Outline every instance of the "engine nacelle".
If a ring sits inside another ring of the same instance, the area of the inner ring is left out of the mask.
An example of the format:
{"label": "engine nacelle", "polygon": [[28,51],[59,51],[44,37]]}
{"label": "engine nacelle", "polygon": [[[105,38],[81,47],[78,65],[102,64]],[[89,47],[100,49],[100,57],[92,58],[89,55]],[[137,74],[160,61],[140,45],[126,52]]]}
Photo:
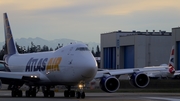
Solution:
{"label": "engine nacelle", "polygon": [[135,87],[142,88],[146,87],[149,83],[150,80],[148,76],[145,74],[141,72],[142,73],[136,73],[132,74],[131,78],[130,82],[131,80],[131,82]]}
{"label": "engine nacelle", "polygon": [[2,86],[2,84],[1,79],[0,81],[0,90]]}
{"label": "engine nacelle", "polygon": [[111,93],[115,92],[119,89],[120,85],[120,81],[115,77],[113,76],[109,76],[105,77],[105,75],[101,80],[99,86],[100,84],[100,87],[103,91]]}

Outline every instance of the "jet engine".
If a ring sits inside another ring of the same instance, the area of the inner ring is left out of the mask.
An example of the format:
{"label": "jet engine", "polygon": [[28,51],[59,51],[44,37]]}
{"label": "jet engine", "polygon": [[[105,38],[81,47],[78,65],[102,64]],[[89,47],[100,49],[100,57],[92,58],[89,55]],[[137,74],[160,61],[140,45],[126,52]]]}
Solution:
{"label": "jet engine", "polygon": [[117,91],[118,90],[120,86],[120,82],[116,77],[112,76],[106,76],[108,77],[103,76],[105,77],[101,78],[101,80],[99,84],[101,89],[106,92],[112,93]]}
{"label": "jet engine", "polygon": [[131,82],[135,87],[142,88],[146,87],[148,85],[150,80],[148,76],[145,74],[141,72],[140,73],[136,73],[132,74],[130,81],[131,81]]}
{"label": "jet engine", "polygon": [[2,86],[2,84],[1,79],[0,81],[0,90]]}

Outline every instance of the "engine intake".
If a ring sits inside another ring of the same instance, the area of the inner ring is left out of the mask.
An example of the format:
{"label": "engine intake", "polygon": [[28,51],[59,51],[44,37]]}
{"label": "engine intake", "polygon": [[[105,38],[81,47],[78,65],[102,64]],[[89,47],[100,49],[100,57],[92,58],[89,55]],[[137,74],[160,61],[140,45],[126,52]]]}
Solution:
{"label": "engine intake", "polygon": [[133,74],[132,74],[130,82],[131,80],[131,82],[135,87],[142,88],[146,87],[149,83],[150,79],[149,78],[146,74],[142,73],[135,73]]}
{"label": "engine intake", "polygon": [[118,79],[116,77],[112,76],[106,76],[108,77],[103,77],[100,82],[100,87],[103,91],[111,93],[115,92],[119,89],[120,85],[120,83]]}

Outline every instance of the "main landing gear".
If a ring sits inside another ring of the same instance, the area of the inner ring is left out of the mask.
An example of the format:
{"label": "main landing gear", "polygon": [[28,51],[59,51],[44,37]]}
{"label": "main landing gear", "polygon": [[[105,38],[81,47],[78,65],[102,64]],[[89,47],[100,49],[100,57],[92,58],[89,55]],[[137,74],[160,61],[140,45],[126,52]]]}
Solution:
{"label": "main landing gear", "polygon": [[[11,89],[11,96],[14,97],[22,97],[23,94],[21,90],[19,90],[20,88],[20,86],[15,85],[11,85],[7,88],[10,89]],[[26,91],[25,94],[26,97],[36,97],[36,93],[39,91],[39,87],[34,86],[36,87],[31,87],[30,85],[29,90]]]}
{"label": "main landing gear", "polygon": [[[22,97],[22,91],[18,89],[20,88],[17,86],[12,86],[10,87],[11,91],[11,96],[14,97]],[[11,89],[11,87],[12,87],[12,88]]]}
{"label": "main landing gear", "polygon": [[[67,90],[64,91],[64,97],[75,97],[79,99],[80,98],[84,99],[85,98],[84,85],[80,84],[79,87],[79,89],[75,91],[76,90],[71,90],[71,86],[67,86]],[[29,90],[26,91],[25,94],[26,97],[36,97],[36,95],[39,90],[39,86],[29,86]],[[54,97],[55,95],[54,91],[50,90],[50,86],[47,86],[43,88],[42,87],[42,91],[44,95],[44,97]],[[17,86],[13,86],[12,88],[12,92],[11,93],[12,97],[22,97],[22,95],[23,95],[21,90],[18,89],[21,87]]]}
{"label": "main landing gear", "polygon": [[80,84],[79,86],[80,92],[78,89],[77,91],[71,90],[71,86],[69,86],[65,87],[69,90],[65,90],[64,93],[64,97],[75,97],[79,99],[80,98],[84,99],[85,97],[85,93],[83,89],[84,87],[84,85]]}
{"label": "main landing gear", "polygon": [[43,91],[44,97],[54,97],[55,95],[54,91],[52,90],[50,90],[50,86],[45,86],[47,87],[43,88]]}
{"label": "main landing gear", "polygon": [[11,93],[12,97],[22,97],[22,91],[18,89],[13,89]]}
{"label": "main landing gear", "polygon": [[33,89],[30,85],[29,90],[28,89],[25,93],[26,97],[36,97],[37,92],[39,91],[39,87],[33,87]]}
{"label": "main landing gear", "polygon": [[64,97],[75,97],[75,91],[73,90],[71,90],[71,86],[69,86],[65,87],[69,90],[65,90],[64,93]]}
{"label": "main landing gear", "polygon": [[[29,86],[29,90],[26,91],[25,94],[26,97],[36,97],[36,95],[39,90],[39,86],[33,86],[35,87]],[[12,97],[22,97],[22,94],[23,96],[21,89],[20,91],[18,86],[13,86],[12,88],[12,92],[11,93]],[[45,86],[47,87],[44,87],[43,91],[44,97],[54,97],[55,95],[54,91],[50,90],[50,86]]]}

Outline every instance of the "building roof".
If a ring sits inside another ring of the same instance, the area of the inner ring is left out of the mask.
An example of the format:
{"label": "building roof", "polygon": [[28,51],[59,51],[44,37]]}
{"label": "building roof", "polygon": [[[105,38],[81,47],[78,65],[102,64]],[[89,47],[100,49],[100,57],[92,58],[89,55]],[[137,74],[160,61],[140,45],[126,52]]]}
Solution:
{"label": "building roof", "polygon": [[106,33],[102,33],[102,35],[111,34],[119,34],[119,36],[126,36],[137,35],[141,35],[154,36],[171,36],[172,32],[168,32],[159,30],[159,32],[155,32],[155,30],[152,31],[154,32],[148,32],[148,30],[145,31],[147,32],[135,31],[136,30],[132,31],[125,31],[117,30],[119,31],[115,31]]}

